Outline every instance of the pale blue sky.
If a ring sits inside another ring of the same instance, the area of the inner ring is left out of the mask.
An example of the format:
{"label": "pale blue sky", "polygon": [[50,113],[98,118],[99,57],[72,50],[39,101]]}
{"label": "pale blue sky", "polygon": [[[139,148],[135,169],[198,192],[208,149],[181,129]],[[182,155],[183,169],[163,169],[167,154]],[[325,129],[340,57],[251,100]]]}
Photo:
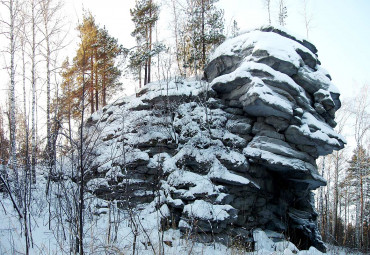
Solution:
{"label": "pale blue sky", "polygon": [[[318,55],[323,67],[328,70],[332,77],[334,83],[339,89],[343,97],[355,95],[363,83],[370,82],[370,67],[369,63],[370,59],[370,0],[309,0],[309,9],[313,17],[313,26],[309,35],[309,41],[315,44],[318,49]],[[261,25],[267,21],[267,12],[263,5],[263,0],[245,0],[235,1],[221,0],[220,3],[225,9],[226,20],[233,16],[237,20],[241,27],[251,27]],[[303,0],[287,0],[288,15],[286,28],[305,37],[306,32],[303,20]],[[273,24],[277,24],[277,6],[273,6],[272,20]]]}
{"label": "pale blue sky", "polygon": [[[370,81],[370,68],[368,63],[370,59],[370,0],[308,0],[309,11],[313,14],[313,26],[309,34],[309,39],[319,50],[318,55],[323,67],[328,70],[332,77],[334,83],[339,89],[343,97],[353,96],[365,82]],[[134,0],[117,1],[113,0],[67,0],[67,6],[69,10],[76,10],[71,12],[72,17],[77,13],[81,14],[81,6],[92,11],[100,25],[105,25],[113,36],[117,37],[124,46],[131,45],[135,42],[129,35],[133,28],[129,11],[134,5]],[[233,18],[237,21],[241,29],[248,29],[265,24],[268,20],[267,13],[262,0],[220,0],[218,5],[225,10],[226,27],[230,25]],[[303,0],[286,0],[288,10],[287,29],[304,37],[306,34],[303,19]],[[160,34],[165,34],[171,24],[168,20],[168,16],[164,14],[166,7],[165,4],[162,8]],[[272,23],[277,24],[277,0],[272,0]]]}

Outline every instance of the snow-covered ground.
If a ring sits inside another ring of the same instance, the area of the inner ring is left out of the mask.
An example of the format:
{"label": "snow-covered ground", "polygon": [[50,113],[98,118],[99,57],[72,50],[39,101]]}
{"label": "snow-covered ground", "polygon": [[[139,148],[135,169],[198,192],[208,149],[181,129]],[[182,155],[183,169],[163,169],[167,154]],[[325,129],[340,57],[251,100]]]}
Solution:
{"label": "snow-covered ground", "polygon": [[[155,202],[146,205],[139,211],[118,209],[117,203],[102,200],[90,194],[86,194],[85,199],[86,203],[84,232],[85,254],[132,254],[135,246],[135,254],[212,254],[216,255],[235,254],[248,254],[252,255],[263,254],[323,254],[314,248],[307,251],[300,251],[289,241],[275,243],[267,237],[266,233],[261,230],[255,230],[253,234],[256,251],[248,252],[237,245],[230,247],[217,243],[204,244],[196,242],[186,236],[181,234],[179,230],[169,229],[163,232],[159,231],[160,219],[160,214],[166,214],[166,208],[161,208],[159,211],[155,210]],[[37,184],[32,190],[31,213],[30,221],[32,246],[29,254],[73,254],[70,249],[71,245],[75,243],[73,225],[76,220],[73,207],[73,196],[77,188],[76,184],[66,180],[52,184],[49,199],[45,196],[46,179],[40,174],[37,180]],[[18,215],[13,206],[9,197],[6,193],[0,193],[0,254],[25,254],[25,248],[24,225],[23,220],[19,220]],[[343,248],[328,246],[328,254],[354,254]],[[136,245],[135,239],[136,232]]]}

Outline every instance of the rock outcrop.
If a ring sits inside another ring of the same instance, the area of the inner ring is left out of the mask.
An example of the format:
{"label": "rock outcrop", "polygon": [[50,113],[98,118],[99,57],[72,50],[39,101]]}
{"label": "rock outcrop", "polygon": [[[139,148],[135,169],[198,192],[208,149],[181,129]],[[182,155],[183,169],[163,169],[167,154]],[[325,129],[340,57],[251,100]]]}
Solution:
{"label": "rock outcrop", "polygon": [[340,108],[339,92],[331,82],[331,78],[320,65],[314,45],[273,27],[265,27],[260,29],[248,32],[228,40],[217,48],[205,70],[206,81],[186,80],[174,80],[149,84],[134,97],[127,97],[105,107],[91,116],[86,123],[86,140],[92,151],[87,178],[89,190],[104,198],[120,200],[123,206],[141,207],[147,203],[154,203],[165,224],[177,227],[203,241],[217,240],[229,244],[236,240],[240,242],[252,242],[254,228],[268,229],[273,236],[282,238],[278,233],[289,235],[291,240],[301,248],[308,249],[311,245],[324,252],[325,248],[317,229],[313,190],[326,183],[317,170],[316,159],[321,155],[325,155],[344,147],[345,139],[333,130],[335,111]]}

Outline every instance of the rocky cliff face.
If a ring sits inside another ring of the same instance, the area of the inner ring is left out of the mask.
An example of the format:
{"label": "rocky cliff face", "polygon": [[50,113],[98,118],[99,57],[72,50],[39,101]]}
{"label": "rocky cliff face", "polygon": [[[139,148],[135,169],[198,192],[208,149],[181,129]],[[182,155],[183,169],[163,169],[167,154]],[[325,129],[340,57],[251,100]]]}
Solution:
{"label": "rocky cliff face", "polygon": [[314,209],[313,190],[325,184],[325,180],[319,175],[315,161],[319,155],[325,155],[344,147],[345,139],[333,130],[335,111],[340,108],[339,94],[327,73],[321,67],[313,45],[281,30],[270,27],[248,32],[227,41],[217,48],[205,70],[206,81],[186,80],[173,80],[150,84],[140,91],[137,96],[124,98],[93,114],[86,123],[86,140],[92,151],[88,158],[90,169],[87,176],[89,189],[103,198],[120,200],[123,206],[141,207],[147,203],[154,202],[165,224],[177,227],[203,241],[217,240],[225,243],[253,241],[252,232],[255,228],[266,229],[274,239],[284,238],[281,233],[290,236],[291,240],[302,248],[314,246],[320,250],[325,250],[316,223],[317,214]]}

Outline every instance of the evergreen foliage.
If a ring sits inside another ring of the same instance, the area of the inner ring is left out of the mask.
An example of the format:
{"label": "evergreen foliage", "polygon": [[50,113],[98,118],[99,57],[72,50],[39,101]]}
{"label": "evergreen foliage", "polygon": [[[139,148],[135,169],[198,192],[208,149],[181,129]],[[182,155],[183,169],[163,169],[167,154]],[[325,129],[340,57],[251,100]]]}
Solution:
{"label": "evergreen foliage", "polygon": [[130,34],[135,38],[137,43],[137,47],[130,52],[130,61],[129,68],[135,72],[140,82],[140,88],[141,86],[141,71],[144,67],[144,85],[151,82],[151,73],[152,57],[162,51],[164,47],[160,44],[153,45],[152,39],[153,29],[159,17],[159,6],[151,0],[140,0],[136,2],[135,8],[129,10],[133,21],[135,25],[135,30]]}
{"label": "evergreen foliage", "polygon": [[178,49],[178,58],[182,63],[185,69],[188,68],[192,74],[197,73],[198,70],[202,70],[206,63],[208,55],[212,49],[220,44],[225,40],[224,29],[224,11],[217,8],[215,4],[219,0],[189,0],[186,12],[187,17],[186,22],[179,32],[181,38],[177,47]]}
{"label": "evergreen foliage", "polygon": [[351,191],[352,201],[356,207],[356,229],[354,238],[355,238],[356,247],[360,247],[361,249],[364,247],[369,247],[369,242],[368,238],[370,233],[369,231],[370,209],[369,210],[370,199],[369,188],[370,184],[369,180],[370,170],[370,156],[366,150],[361,146],[360,146],[355,149],[352,157],[350,163],[349,167],[347,171],[346,182],[352,189]]}
{"label": "evergreen foliage", "polygon": [[62,107],[64,110],[71,111],[70,115],[76,119],[80,114],[79,109],[79,105],[82,93],[82,82],[83,70],[87,80],[85,87],[87,93],[88,99],[85,106],[90,106],[90,112],[92,113],[107,104],[107,101],[120,85],[119,79],[121,75],[118,64],[118,57],[122,54],[123,50],[122,46],[118,44],[117,39],[111,37],[105,28],[100,28],[95,22],[94,18],[90,13],[84,16],[82,24],[77,27],[81,35],[81,42],[71,65],[68,59],[64,62],[62,75],[63,79],[62,89],[63,91]]}

